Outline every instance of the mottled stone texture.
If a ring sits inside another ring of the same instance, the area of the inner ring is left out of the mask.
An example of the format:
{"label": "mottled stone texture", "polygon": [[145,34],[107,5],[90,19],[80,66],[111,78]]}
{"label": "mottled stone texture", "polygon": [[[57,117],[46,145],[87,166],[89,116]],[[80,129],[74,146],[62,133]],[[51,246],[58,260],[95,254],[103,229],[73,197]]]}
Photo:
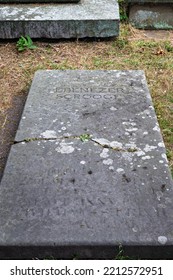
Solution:
{"label": "mottled stone texture", "polygon": [[128,3],[133,4],[131,3],[144,4],[150,3],[154,4],[161,3],[162,4],[169,3],[173,3],[173,0],[127,0]]}
{"label": "mottled stone texture", "polygon": [[69,4],[72,3],[76,3],[80,1],[81,0],[0,0],[0,3],[9,3],[7,4],[16,3],[23,3],[21,4],[30,3],[42,3],[40,2],[45,3],[65,3]]}
{"label": "mottled stone texture", "polygon": [[[142,29],[159,29],[168,30],[173,29],[173,5],[171,4],[166,4],[163,0],[162,2],[164,3],[160,4],[155,4],[145,3],[144,2],[142,6],[142,2],[133,5],[129,7],[129,20],[131,24],[137,28]],[[173,1],[169,1],[169,3],[173,3]],[[132,4],[136,2],[131,2]]]}
{"label": "mottled stone texture", "polygon": [[128,254],[134,256],[136,252],[141,258],[163,258],[172,258],[173,230],[173,186],[169,170],[163,142],[143,71],[72,71],[38,71],[34,78],[15,139],[15,143],[11,149],[0,188],[0,258],[44,258],[48,255],[63,259],[71,258],[77,254],[78,258],[114,258],[121,243],[127,250]]}
{"label": "mottled stone texture", "polygon": [[161,29],[166,30],[173,29],[173,8],[172,3],[173,5],[173,0],[128,0],[129,6],[129,20],[131,24],[137,28],[142,29]]}
{"label": "mottled stone texture", "polygon": [[11,38],[18,38],[22,35],[30,35],[31,38],[74,38],[97,37],[114,37],[119,35],[119,9],[117,0],[82,0],[78,3],[74,4],[44,4],[8,5],[0,5],[0,38],[4,39]]}

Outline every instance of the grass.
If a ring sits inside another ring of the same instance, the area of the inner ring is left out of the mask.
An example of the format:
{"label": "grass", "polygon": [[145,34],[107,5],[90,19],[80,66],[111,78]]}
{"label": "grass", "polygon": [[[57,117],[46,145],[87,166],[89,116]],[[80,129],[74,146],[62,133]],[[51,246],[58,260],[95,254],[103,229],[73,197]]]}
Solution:
{"label": "grass", "polygon": [[65,41],[49,43],[47,42],[33,42],[38,48],[31,50],[29,49],[23,52],[18,52],[16,48],[16,42],[8,43],[0,42],[0,80],[1,84],[0,91],[0,126],[2,129],[7,115],[7,111],[10,107],[14,96],[18,96],[27,95],[28,90],[34,74],[36,70],[41,69],[99,69],[107,70],[116,69],[118,70],[143,69],[145,72],[162,133],[167,150],[170,166],[173,171],[173,45],[169,36],[164,40],[150,39],[146,38],[144,34],[127,24],[121,24],[121,33],[118,39],[106,41]]}

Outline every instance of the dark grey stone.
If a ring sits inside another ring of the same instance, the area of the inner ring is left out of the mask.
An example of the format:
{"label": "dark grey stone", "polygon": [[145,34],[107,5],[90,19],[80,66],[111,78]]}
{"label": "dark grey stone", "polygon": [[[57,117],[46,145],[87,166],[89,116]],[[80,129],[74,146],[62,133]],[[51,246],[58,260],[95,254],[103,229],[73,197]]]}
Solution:
{"label": "dark grey stone", "polygon": [[143,71],[72,71],[38,71],[33,81],[16,137],[11,149],[0,188],[0,258],[13,258],[44,257],[49,254],[57,258],[70,258],[77,254],[79,258],[114,258],[120,244],[127,248],[128,252],[134,256],[135,252],[141,257],[152,258],[172,257],[173,233],[173,185],[165,152],[165,148],[151,100]]}
{"label": "dark grey stone", "polygon": [[63,4],[37,4],[33,5],[33,4],[0,5],[0,38],[4,39],[11,38],[18,38],[22,35],[28,35],[32,38],[74,38],[97,37],[114,37],[119,35],[119,9],[117,0],[82,0],[78,3],[74,4],[61,3]]}
{"label": "dark grey stone", "polygon": [[[173,5],[171,4],[167,4],[163,1],[166,4],[159,4],[159,3],[154,5],[149,3],[144,3],[144,5],[141,5],[142,2],[132,5],[129,9],[129,20],[131,24],[137,28],[142,29],[158,29],[169,30],[173,29]],[[173,1],[169,1],[172,2],[173,4]]]}
{"label": "dark grey stone", "polygon": [[12,3],[23,3],[21,4],[30,3],[65,3],[69,4],[72,3],[76,3],[80,1],[81,0],[0,0],[0,4],[3,3],[11,4]]}

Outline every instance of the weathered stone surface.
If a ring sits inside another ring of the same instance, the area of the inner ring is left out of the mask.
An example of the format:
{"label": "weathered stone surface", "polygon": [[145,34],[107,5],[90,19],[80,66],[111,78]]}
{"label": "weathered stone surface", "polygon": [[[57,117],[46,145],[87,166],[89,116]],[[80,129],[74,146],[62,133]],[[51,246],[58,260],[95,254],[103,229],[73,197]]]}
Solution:
{"label": "weathered stone surface", "polygon": [[0,0],[0,4],[3,3],[9,3],[7,4],[16,3],[24,3],[22,4],[29,3],[42,3],[40,2],[45,3],[65,3],[69,4],[72,3],[76,3],[80,1],[81,0]]}
{"label": "weathered stone surface", "polygon": [[154,4],[159,3],[163,4],[168,3],[173,3],[173,0],[128,0],[128,3],[132,4],[131,3],[146,4],[150,3]]}
{"label": "weathered stone surface", "polygon": [[22,35],[29,35],[33,38],[73,38],[96,37],[111,37],[118,36],[119,32],[119,10],[117,0],[82,0],[76,4],[56,4],[34,5],[30,4],[22,5],[17,4],[15,5],[0,5],[0,38],[18,38]]}
{"label": "weathered stone surface", "polygon": [[169,170],[163,142],[153,107],[143,71],[80,71],[38,71],[35,76],[15,139],[16,143],[12,146],[5,170],[0,189],[0,258],[13,258],[44,257],[49,254],[59,258],[70,258],[75,254],[83,258],[114,258],[120,244],[127,248],[133,248],[130,252],[133,256],[137,250],[140,257],[152,258],[162,258],[165,253],[164,257],[171,258],[173,241],[173,186]]}
{"label": "weathered stone surface", "polygon": [[165,30],[173,29],[173,6],[170,4],[166,4],[162,5],[160,4],[152,5],[148,4],[142,5],[135,4],[130,7],[129,14],[129,20],[132,25],[138,28],[143,29],[167,29]]}

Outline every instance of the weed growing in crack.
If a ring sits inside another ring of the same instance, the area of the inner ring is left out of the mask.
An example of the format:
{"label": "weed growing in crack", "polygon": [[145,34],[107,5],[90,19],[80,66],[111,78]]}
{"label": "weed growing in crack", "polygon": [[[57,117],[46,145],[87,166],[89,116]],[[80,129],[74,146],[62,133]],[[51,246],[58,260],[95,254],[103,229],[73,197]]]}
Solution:
{"label": "weed growing in crack", "polygon": [[79,137],[82,142],[89,141],[90,138],[91,140],[91,135],[87,134],[81,134],[83,135],[79,135],[81,136]]}

